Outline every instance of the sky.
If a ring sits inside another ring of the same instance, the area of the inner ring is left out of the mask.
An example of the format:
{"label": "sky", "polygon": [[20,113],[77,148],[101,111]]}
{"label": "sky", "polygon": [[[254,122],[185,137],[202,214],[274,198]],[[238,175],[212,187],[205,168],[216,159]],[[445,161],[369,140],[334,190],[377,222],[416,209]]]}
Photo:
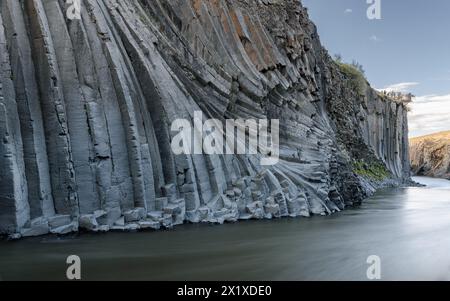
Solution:
{"label": "sky", "polygon": [[410,92],[417,96],[412,106],[409,118],[410,138],[450,129],[450,0],[381,0],[381,20],[367,18],[367,11],[374,0],[302,0],[303,5],[308,8],[310,17],[317,26],[322,43],[331,55],[340,54],[347,63],[355,60],[363,65],[368,80],[374,88]]}

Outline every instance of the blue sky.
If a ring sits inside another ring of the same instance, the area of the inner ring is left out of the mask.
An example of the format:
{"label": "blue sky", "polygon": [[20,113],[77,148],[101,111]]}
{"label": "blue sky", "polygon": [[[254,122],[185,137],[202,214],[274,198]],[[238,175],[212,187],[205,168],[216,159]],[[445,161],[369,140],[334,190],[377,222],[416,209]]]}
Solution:
{"label": "blue sky", "polygon": [[303,5],[307,7],[311,18],[317,26],[322,43],[332,54],[340,53],[347,62],[355,60],[363,65],[368,79],[372,86],[378,89],[391,88],[405,92],[411,92],[417,96],[410,115],[410,136],[412,137],[450,129],[450,0],[381,0],[381,20],[369,20],[366,13],[369,6],[366,0],[302,0]]}

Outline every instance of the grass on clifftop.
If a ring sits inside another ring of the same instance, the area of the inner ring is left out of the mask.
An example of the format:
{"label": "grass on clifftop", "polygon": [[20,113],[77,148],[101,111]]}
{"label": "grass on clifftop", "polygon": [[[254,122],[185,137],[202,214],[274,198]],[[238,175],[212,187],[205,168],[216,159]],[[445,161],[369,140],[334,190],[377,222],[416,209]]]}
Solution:
{"label": "grass on clifftop", "polygon": [[353,163],[353,170],[357,175],[377,181],[381,181],[389,177],[390,173],[383,164],[379,163],[372,163],[368,164],[365,162],[361,160],[360,160]]}
{"label": "grass on clifftop", "polygon": [[358,65],[345,63],[339,60],[335,60],[335,61],[338,66],[340,70],[346,77],[350,79],[352,86],[352,87],[360,96],[365,95],[365,93],[367,86],[367,81],[366,79],[363,71],[359,64]]}

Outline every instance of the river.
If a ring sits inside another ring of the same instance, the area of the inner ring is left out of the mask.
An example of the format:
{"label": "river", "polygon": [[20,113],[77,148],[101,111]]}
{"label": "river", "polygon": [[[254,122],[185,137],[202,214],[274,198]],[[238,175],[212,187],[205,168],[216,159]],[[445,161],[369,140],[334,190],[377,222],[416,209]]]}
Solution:
{"label": "river", "polygon": [[367,280],[367,258],[372,255],[379,256],[382,280],[450,280],[450,181],[426,178],[414,178],[428,187],[388,189],[380,191],[360,207],[326,217],[321,217],[242,222],[218,226],[210,225],[183,225],[167,231],[152,232],[91,234],[76,235],[60,238],[49,236],[10,242],[0,240],[0,280],[64,280],[66,276],[66,259],[70,254],[81,257],[81,274],[83,280]]}

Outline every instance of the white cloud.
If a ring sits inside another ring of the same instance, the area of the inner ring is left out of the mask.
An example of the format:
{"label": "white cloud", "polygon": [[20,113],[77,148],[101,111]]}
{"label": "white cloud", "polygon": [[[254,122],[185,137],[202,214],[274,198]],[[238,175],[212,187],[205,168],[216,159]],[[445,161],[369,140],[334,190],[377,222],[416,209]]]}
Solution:
{"label": "white cloud", "polygon": [[442,131],[450,130],[450,94],[446,95],[428,95],[416,97],[411,105],[411,111],[409,114],[410,137],[415,137],[434,133]]}
{"label": "white cloud", "polygon": [[350,8],[346,8],[348,9],[345,9],[344,13],[349,14],[353,12],[354,11]]}
{"label": "white cloud", "polygon": [[370,38],[371,41],[376,42],[381,42],[381,39],[375,35],[372,35]]}
{"label": "white cloud", "polygon": [[410,89],[415,86],[419,85],[419,83],[417,82],[402,82],[404,83],[399,83],[391,85],[379,90],[383,90],[389,92],[398,92],[405,93],[410,92]]}

